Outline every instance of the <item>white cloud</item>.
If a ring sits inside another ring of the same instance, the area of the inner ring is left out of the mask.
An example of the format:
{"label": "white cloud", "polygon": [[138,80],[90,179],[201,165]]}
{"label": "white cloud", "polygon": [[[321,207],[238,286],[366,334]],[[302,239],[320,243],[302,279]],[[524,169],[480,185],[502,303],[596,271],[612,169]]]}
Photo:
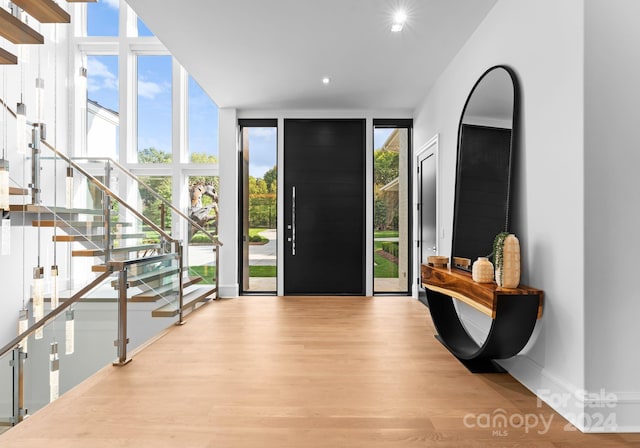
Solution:
{"label": "white cloud", "polygon": [[87,60],[87,66],[88,78],[87,87],[89,92],[94,92],[102,89],[117,90],[118,86],[118,79],[116,74],[112,73],[106,65],[95,57],[89,57]]}
{"label": "white cloud", "polygon": [[138,95],[145,98],[154,100],[153,99],[165,89],[160,84],[153,82],[149,81],[145,81],[139,78],[138,83]]}
{"label": "white cloud", "polygon": [[119,7],[119,0],[100,0],[108,6],[114,9],[118,9]]}

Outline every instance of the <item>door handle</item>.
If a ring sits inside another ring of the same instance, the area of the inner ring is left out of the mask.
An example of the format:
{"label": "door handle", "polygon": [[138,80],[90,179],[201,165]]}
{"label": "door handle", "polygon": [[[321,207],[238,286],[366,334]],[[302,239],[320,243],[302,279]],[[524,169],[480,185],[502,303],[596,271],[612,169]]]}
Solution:
{"label": "door handle", "polygon": [[296,256],[296,187],[292,185],[292,223],[291,230],[292,228],[291,246],[291,250],[292,256]]}

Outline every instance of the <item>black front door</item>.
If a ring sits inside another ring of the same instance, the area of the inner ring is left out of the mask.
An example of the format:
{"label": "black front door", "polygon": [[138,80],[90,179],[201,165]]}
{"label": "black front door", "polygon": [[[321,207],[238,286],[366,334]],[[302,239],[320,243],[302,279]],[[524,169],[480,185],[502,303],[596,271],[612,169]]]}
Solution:
{"label": "black front door", "polygon": [[284,293],[288,295],[338,294],[351,295],[364,295],[365,285],[365,120],[308,120],[286,119],[284,131],[284,208],[285,228]]}

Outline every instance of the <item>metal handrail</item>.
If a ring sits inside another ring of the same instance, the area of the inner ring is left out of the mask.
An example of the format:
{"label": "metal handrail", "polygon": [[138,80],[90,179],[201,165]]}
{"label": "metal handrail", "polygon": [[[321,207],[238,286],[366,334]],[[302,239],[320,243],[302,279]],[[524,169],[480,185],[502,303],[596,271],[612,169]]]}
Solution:
{"label": "metal handrail", "polygon": [[7,104],[6,104],[4,100],[0,98],[0,105],[4,108],[15,118],[17,118],[17,115],[15,111]]}
{"label": "metal handrail", "polygon": [[106,161],[113,164],[128,176],[146,188],[154,197],[170,207],[175,212],[180,216],[188,221],[191,225],[211,239],[214,244],[218,246],[223,246],[223,243],[219,241],[219,239],[210,233],[176,207],[170,202],[157,193],[149,186],[137,176],[131,172],[125,167],[113,159],[106,157],[78,157],[77,159],[92,161]]}
{"label": "metal handrail", "polygon": [[131,259],[125,260],[117,260],[108,262],[108,265],[112,267],[114,271],[121,271],[132,265],[156,262],[170,259],[174,259],[178,257],[177,252],[172,254],[168,254],[151,256],[142,258]]}
{"label": "metal handrail", "polygon": [[131,206],[124,200],[81,167],[64,154],[59,151],[51,145],[46,140],[41,139],[42,144],[52,151],[71,166],[76,169],[86,177],[105,194],[111,197],[120,203],[137,217],[168,241],[172,243],[179,243],[180,241],[172,237],[141,213]]}
{"label": "metal handrail", "polygon": [[101,283],[107,278],[113,274],[112,270],[103,273],[76,293],[70,298],[62,303],[56,308],[48,313],[45,317],[36,322],[30,327],[15,338],[1,349],[0,350],[0,357],[16,347],[21,341],[43,326],[49,321],[60,314],[72,305],[80,300],[83,296]]}

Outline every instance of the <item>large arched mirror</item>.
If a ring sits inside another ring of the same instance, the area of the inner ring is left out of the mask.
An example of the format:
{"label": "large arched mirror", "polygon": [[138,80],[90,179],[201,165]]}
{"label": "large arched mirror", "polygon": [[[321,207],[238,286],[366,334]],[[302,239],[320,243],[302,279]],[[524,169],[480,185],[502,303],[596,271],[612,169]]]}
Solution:
{"label": "large arched mirror", "polygon": [[515,152],[514,146],[518,136],[518,119],[519,89],[516,76],[512,69],[505,66],[495,66],[486,71],[475,84],[467,100],[459,122],[456,185],[453,228],[452,257],[468,259],[472,262],[479,256],[489,256],[492,252],[493,240],[496,234],[509,230],[513,157]]}

